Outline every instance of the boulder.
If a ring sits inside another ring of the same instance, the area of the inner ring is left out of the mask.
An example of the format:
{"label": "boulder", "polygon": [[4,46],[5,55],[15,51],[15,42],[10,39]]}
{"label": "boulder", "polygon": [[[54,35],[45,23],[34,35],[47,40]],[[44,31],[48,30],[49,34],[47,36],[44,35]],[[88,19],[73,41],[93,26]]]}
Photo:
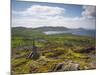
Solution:
{"label": "boulder", "polygon": [[57,63],[59,64],[54,64],[53,67],[52,67],[50,72],[54,72],[59,71],[61,70],[63,65],[65,64],[61,63]]}
{"label": "boulder", "polygon": [[79,70],[80,66],[80,64],[75,62],[69,61],[70,62],[65,63],[67,62],[57,63],[59,64],[54,64],[50,71],[51,72],[64,71],[74,71]]}

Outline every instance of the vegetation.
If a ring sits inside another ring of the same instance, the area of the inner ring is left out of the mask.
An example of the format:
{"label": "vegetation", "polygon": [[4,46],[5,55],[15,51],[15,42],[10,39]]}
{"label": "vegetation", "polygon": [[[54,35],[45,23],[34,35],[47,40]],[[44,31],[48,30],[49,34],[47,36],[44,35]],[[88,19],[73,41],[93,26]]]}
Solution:
{"label": "vegetation", "polygon": [[[14,75],[18,74],[33,73],[50,72],[51,71],[53,72],[52,68],[55,64],[64,63],[62,64],[67,65],[67,69],[60,68],[62,69],[60,70],[55,70],[58,71],[67,71],[72,69],[68,69],[68,65],[70,65],[70,63],[75,64],[79,64],[79,68],[76,70],[82,70],[95,69],[96,67],[95,65],[96,61],[95,52],[96,54],[95,45],[95,37],[84,36],[68,34],[59,34],[47,35],[42,32],[33,29],[17,28],[13,28],[12,31],[12,42],[11,40],[12,48],[12,57],[11,62],[12,74]],[[40,56],[39,58],[35,60],[33,59],[28,58],[28,56],[32,51],[33,42],[34,40],[34,44],[37,48],[37,50]]]}

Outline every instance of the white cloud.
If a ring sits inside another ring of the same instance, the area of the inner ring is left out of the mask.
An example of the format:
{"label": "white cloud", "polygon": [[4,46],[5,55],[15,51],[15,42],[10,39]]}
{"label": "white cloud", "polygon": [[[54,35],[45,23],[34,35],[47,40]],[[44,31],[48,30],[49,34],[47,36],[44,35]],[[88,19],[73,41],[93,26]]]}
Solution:
{"label": "white cloud", "polygon": [[38,5],[34,5],[30,7],[23,11],[18,12],[14,11],[12,12],[15,14],[20,14],[24,16],[32,16],[36,15],[43,16],[49,16],[58,15],[64,13],[64,9],[59,7],[55,7],[43,6]]}
{"label": "white cloud", "polygon": [[82,12],[82,16],[89,18],[94,18],[96,15],[96,7],[94,6],[83,6],[84,11]]}
{"label": "white cloud", "polygon": [[56,17],[48,17],[44,19],[32,18],[22,18],[18,19],[20,18],[13,19],[13,24],[11,25],[18,26],[29,27],[33,27],[48,26],[62,26],[70,28],[80,28],[81,27],[90,29],[88,28],[92,28],[91,29],[95,28],[95,20],[94,19],[90,19],[80,18],[82,17],[78,18],[79,17],[73,18],[69,18],[58,16]]}
{"label": "white cloud", "polygon": [[[80,28],[78,27],[89,28],[87,29],[91,28],[91,29],[95,28],[95,19],[92,18],[91,20],[90,17],[94,16],[91,14],[95,11],[93,9],[95,8],[93,7],[89,7],[87,10],[86,6],[83,6],[84,10],[85,9],[82,13],[82,17],[65,17],[61,15],[64,13],[65,13],[65,9],[63,8],[58,7],[42,6],[36,5],[38,6],[32,6],[24,11],[17,12],[13,12],[13,14],[17,14],[17,15],[19,14],[24,16],[22,17],[16,17],[18,18],[14,17],[12,19],[12,26],[20,26],[27,27],[31,27],[35,28],[33,27],[48,26],[62,26],[70,28]],[[84,17],[84,16],[88,16],[89,17]],[[91,8],[91,10],[89,9]],[[86,14],[87,13],[89,14]]]}

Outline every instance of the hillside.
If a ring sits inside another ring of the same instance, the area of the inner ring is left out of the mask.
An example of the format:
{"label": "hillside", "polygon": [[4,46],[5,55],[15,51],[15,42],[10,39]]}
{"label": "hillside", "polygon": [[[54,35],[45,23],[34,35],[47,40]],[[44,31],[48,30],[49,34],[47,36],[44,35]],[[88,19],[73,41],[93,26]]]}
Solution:
{"label": "hillside", "polygon": [[33,36],[33,33],[37,35],[40,34],[44,34],[45,33],[50,34],[54,33],[52,34],[56,34],[56,33],[58,34],[61,33],[59,34],[63,33],[61,34],[65,33],[63,34],[68,33],[75,35],[89,36],[95,37],[96,33],[96,30],[93,30],[89,29],[91,30],[82,28],[73,29],[62,27],[44,27],[32,28],[18,27],[12,27],[12,35],[25,36]]}
{"label": "hillside", "polygon": [[36,30],[44,32],[47,31],[66,31],[70,29],[63,27],[55,27],[49,26],[47,27],[43,27],[33,28]]}
{"label": "hillside", "polygon": [[[48,35],[43,32],[47,30],[57,31],[58,33],[58,29],[57,29],[51,27],[46,29],[45,27],[41,28],[34,28],[36,29],[31,28],[15,27],[11,29],[13,30],[12,31],[11,48],[12,49],[11,52],[12,52],[11,59],[11,63],[12,75],[23,74],[33,73],[50,72],[56,72],[61,71],[59,72],[66,71],[71,71],[82,70],[95,69],[96,67],[96,55],[95,41],[96,43],[95,38],[86,36],[75,35],[71,33],[65,33],[49,35]],[[82,29],[73,29],[59,28],[59,29],[66,30],[74,31],[74,32],[76,31],[74,30],[79,31],[81,30],[83,32],[86,30]]]}

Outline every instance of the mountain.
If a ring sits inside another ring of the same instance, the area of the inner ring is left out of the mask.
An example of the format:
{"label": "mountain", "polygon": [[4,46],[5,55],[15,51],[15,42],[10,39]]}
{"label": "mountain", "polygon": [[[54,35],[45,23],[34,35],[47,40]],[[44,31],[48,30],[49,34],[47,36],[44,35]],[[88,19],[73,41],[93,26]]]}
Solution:
{"label": "mountain", "polygon": [[11,35],[14,36],[18,36],[26,38],[29,37],[27,38],[34,36],[41,35],[45,34],[37,30],[35,30],[32,28],[19,27],[12,27],[11,30]]}
{"label": "mountain", "polygon": [[96,33],[96,30],[94,29],[89,29],[79,28],[77,29],[73,29],[69,30],[69,32],[75,35],[76,35],[89,36],[95,37]]}
{"label": "mountain", "polygon": [[32,28],[18,27],[13,27],[11,28],[12,30],[11,29],[12,35],[21,36],[25,36],[23,37],[30,36],[34,36],[48,34],[48,35],[53,34],[61,34],[65,33],[63,34],[69,33],[75,35],[89,36],[95,37],[96,33],[96,30],[90,29],[78,28],[74,29],[63,27],[53,27],[49,26],[51,27],[44,27]]}
{"label": "mountain", "polygon": [[65,31],[70,29],[63,27],[50,27],[52,26],[44,27],[46,26],[42,27],[34,28],[34,30],[43,31],[41,32],[50,31]]}

